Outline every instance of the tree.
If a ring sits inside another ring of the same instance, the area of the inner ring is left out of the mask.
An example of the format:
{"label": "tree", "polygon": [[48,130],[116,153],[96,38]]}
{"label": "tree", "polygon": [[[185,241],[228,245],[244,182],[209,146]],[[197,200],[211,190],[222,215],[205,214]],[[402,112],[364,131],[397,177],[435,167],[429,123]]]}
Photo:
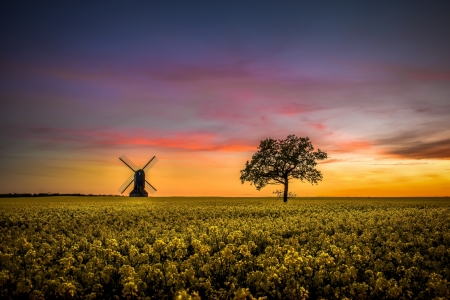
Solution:
{"label": "tree", "polygon": [[307,181],[312,184],[316,184],[323,179],[322,173],[314,168],[317,164],[316,160],[323,160],[327,158],[327,153],[318,149],[316,153],[308,137],[303,138],[290,135],[285,139],[276,140],[269,138],[261,141],[257,152],[252,156],[252,160],[246,162],[245,169],[241,170],[241,175],[240,179],[242,184],[247,180],[259,190],[269,184],[280,184],[284,185],[283,201],[287,202],[289,190],[288,187],[290,179],[298,179],[302,181]]}

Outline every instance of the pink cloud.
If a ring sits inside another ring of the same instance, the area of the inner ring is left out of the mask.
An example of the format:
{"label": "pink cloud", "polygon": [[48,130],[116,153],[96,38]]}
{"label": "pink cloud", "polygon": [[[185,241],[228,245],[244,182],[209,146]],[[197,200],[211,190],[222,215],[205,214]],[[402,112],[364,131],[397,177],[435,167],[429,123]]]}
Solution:
{"label": "pink cloud", "polygon": [[276,106],[272,107],[275,112],[282,115],[290,116],[302,113],[305,113],[311,110],[306,107],[307,106],[297,103],[293,102],[289,102],[287,103],[282,103],[278,106]]}
{"label": "pink cloud", "polygon": [[147,146],[186,151],[214,151],[241,152],[255,149],[255,145],[252,145],[244,141],[234,140],[226,140],[218,135],[213,133],[205,132],[170,132],[168,133],[142,130],[114,131],[88,130],[78,129],[39,128],[33,131],[33,136],[28,136],[35,139],[60,143],[75,143],[86,146],[93,147],[135,146]]}
{"label": "pink cloud", "polygon": [[323,124],[321,123],[316,123],[312,125],[314,126],[313,127],[317,129],[318,130],[323,130],[327,127]]}
{"label": "pink cloud", "polygon": [[358,139],[359,140],[335,140],[334,139],[333,144],[335,148],[333,151],[336,152],[343,152],[347,153],[363,151],[369,150],[373,148],[373,146],[371,142],[366,140],[362,140]]}
{"label": "pink cloud", "polygon": [[400,65],[383,65],[367,64],[361,68],[367,71],[382,71],[390,73],[394,75],[409,79],[421,81],[450,81],[450,70],[440,70],[432,69],[416,68],[408,66]]}
{"label": "pink cloud", "polygon": [[445,72],[445,71],[422,70],[421,70],[408,70],[403,72],[404,75],[410,78],[418,80],[429,81],[450,81],[450,71]]}

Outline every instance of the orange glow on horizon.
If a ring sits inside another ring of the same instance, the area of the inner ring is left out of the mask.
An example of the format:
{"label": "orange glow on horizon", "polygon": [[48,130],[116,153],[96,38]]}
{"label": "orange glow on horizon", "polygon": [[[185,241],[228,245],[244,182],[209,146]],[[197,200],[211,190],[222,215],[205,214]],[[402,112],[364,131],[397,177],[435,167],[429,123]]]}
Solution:
{"label": "orange glow on horizon", "polygon": [[[290,183],[290,191],[295,192],[299,197],[308,196],[449,196],[448,188],[450,180],[450,162],[445,160],[410,161],[390,159],[376,160],[369,157],[359,157],[352,160],[331,153],[335,158],[333,162],[317,164],[317,168],[323,172],[323,180],[317,186],[295,180]],[[241,184],[239,171],[244,168],[245,161],[250,159],[255,149],[246,152],[220,151],[195,151],[183,153],[173,152],[145,151],[131,150],[123,152],[139,167],[143,166],[154,154],[160,159],[147,175],[148,180],[157,190],[155,196],[266,196],[271,197],[274,190],[283,188],[279,185],[268,185],[259,192],[249,183]],[[37,178],[23,178],[29,182],[25,190],[17,184],[9,185],[12,192],[17,191],[34,193],[41,192],[111,194],[119,194],[117,188],[133,173],[117,159],[120,155],[109,154],[94,160],[80,158],[65,162],[62,170],[60,161],[46,161],[45,173]],[[51,171],[60,168],[58,173]],[[129,189],[123,194],[128,195]]]}

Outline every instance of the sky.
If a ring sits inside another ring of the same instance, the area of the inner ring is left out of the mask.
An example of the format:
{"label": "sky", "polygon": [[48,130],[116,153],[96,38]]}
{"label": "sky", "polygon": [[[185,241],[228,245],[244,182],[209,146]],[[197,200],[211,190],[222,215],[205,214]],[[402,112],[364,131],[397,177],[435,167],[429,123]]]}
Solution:
{"label": "sky", "polygon": [[329,158],[316,166],[323,174],[323,181],[316,185],[293,180],[289,190],[301,196],[450,196],[450,1],[186,1],[88,1],[26,2],[0,1],[0,193],[36,193],[40,192],[118,194],[117,188],[133,173],[118,159],[123,153],[138,166],[144,166],[151,157],[157,156],[159,161],[145,177],[157,190],[154,196],[269,196],[281,186],[268,186],[259,191],[248,183],[240,184],[240,172],[264,138],[284,139],[290,134],[309,138],[315,148],[327,152]]}

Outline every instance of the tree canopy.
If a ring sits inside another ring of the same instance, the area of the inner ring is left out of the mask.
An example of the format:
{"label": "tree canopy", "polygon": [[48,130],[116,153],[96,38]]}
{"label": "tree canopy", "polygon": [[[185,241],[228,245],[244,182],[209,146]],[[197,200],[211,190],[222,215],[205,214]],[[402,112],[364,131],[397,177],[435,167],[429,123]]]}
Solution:
{"label": "tree canopy", "polygon": [[313,147],[308,137],[303,138],[290,135],[285,139],[274,139],[268,138],[260,142],[258,150],[252,157],[251,161],[247,161],[245,165],[245,169],[241,170],[241,175],[240,179],[242,184],[247,180],[259,190],[269,184],[280,184],[284,185],[284,193],[283,200],[287,203],[289,181],[293,179],[300,179],[302,182],[307,181],[313,184],[317,184],[323,177],[321,172],[315,168],[317,164],[316,160],[323,160],[327,158],[327,153],[319,149],[315,152]]}

